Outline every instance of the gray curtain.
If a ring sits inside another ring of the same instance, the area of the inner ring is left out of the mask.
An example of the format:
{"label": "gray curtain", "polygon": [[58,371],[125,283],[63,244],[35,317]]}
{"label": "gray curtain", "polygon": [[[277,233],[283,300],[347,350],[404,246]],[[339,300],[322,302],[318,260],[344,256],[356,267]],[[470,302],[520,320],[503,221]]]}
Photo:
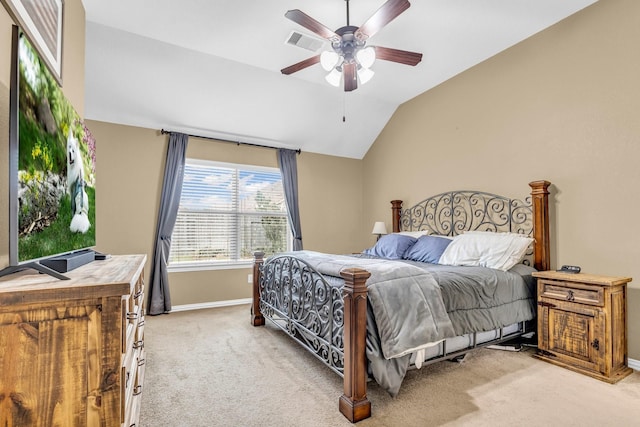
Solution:
{"label": "gray curtain", "polygon": [[184,175],[185,157],[189,135],[171,132],[169,138],[163,185],[158,216],[158,224],[156,234],[154,254],[151,268],[148,313],[152,315],[167,313],[171,311],[171,305],[167,269],[167,265],[171,244],[171,236],[175,225],[181,194]]}
{"label": "gray curtain", "polygon": [[298,188],[296,151],[287,149],[278,149],[278,161],[283,181],[283,186],[288,213],[289,222],[293,235],[293,251],[303,250],[301,226],[298,202]]}

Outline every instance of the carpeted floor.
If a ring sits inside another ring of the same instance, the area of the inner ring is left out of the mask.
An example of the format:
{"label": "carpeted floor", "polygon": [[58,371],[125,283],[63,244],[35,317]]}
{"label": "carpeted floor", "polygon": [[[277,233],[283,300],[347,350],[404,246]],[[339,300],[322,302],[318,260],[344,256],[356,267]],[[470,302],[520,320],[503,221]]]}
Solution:
{"label": "carpeted floor", "polygon": [[[337,411],[338,399],[342,392],[342,380],[280,331],[271,326],[254,327],[249,324],[249,305],[199,310],[146,318],[145,334],[146,366],[140,425],[144,427],[276,426],[280,427],[343,426],[352,425]],[[530,351],[516,353],[497,350],[482,349],[468,355],[462,363],[440,362],[408,373],[397,399],[393,399],[373,382],[369,383],[368,396],[372,403],[372,418],[357,423],[360,427],[389,426],[640,426],[640,373],[636,372],[614,386],[533,358]]]}

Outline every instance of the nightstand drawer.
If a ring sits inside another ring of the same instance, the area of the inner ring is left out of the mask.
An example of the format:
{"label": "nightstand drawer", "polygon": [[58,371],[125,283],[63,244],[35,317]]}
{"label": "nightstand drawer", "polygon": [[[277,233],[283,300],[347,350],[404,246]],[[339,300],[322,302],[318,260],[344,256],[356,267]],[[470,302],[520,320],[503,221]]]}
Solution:
{"label": "nightstand drawer", "polygon": [[602,287],[583,284],[579,284],[561,281],[545,280],[539,278],[539,298],[548,298],[590,305],[600,306],[604,306],[604,292]]}

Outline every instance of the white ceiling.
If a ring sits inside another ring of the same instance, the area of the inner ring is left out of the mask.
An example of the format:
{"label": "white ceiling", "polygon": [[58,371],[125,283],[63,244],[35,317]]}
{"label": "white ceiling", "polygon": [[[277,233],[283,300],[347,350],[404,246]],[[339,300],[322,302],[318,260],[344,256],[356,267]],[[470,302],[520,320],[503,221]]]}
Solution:
{"label": "white ceiling", "polygon": [[[360,159],[364,156],[399,105],[589,5],[598,0],[413,0],[411,7],[370,39],[369,44],[423,53],[423,61],[415,67],[379,60],[372,67],[376,74],[370,82],[348,94],[324,81],[325,73],[318,64],[288,76],[282,75],[279,70],[317,54],[285,42],[292,30],[308,35],[312,33],[284,17],[286,10],[299,9],[333,30],[346,25],[346,0],[301,1],[291,0],[240,1],[236,0],[83,0],[87,18],[86,34],[85,117],[90,119],[149,128],[180,131],[188,133]],[[351,0],[349,24],[359,26],[383,4],[386,0]]]}

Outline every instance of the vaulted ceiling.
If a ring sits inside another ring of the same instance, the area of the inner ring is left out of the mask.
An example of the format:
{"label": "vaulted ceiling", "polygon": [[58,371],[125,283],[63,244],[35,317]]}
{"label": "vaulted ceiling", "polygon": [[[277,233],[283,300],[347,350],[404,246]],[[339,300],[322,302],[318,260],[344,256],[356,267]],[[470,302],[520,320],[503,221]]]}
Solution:
{"label": "vaulted ceiling", "polygon": [[[299,0],[266,0],[254,1],[222,0],[209,1],[197,0],[82,0],[86,10],[85,116],[89,119],[156,129],[165,129],[238,141],[301,149],[305,151],[362,159],[399,105],[591,4],[597,0],[413,0],[410,8],[369,39],[369,44],[423,53],[423,60],[415,67],[379,60],[371,67],[375,74],[371,81],[352,92],[331,86],[324,79],[326,72],[317,64],[291,75],[282,75],[280,70],[330,48],[328,41],[316,52],[286,43],[293,31],[313,38],[317,36],[283,16],[288,9],[299,9],[333,30],[346,25],[346,0],[303,1]],[[350,25],[360,26],[383,4],[386,0],[350,0]]]}

